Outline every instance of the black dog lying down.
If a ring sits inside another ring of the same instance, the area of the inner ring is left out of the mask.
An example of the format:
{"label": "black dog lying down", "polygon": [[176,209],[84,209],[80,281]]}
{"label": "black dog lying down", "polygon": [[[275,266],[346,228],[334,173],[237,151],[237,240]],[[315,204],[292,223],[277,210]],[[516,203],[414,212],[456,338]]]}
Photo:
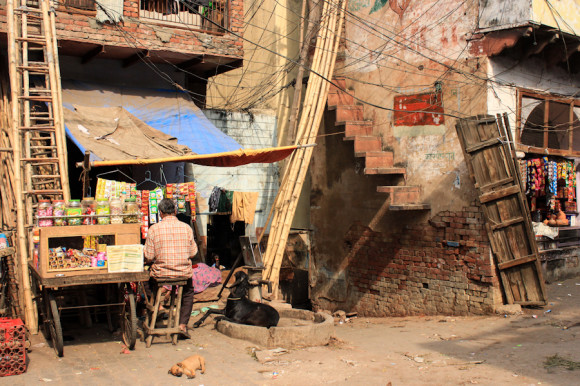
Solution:
{"label": "black dog lying down", "polygon": [[278,312],[272,307],[268,305],[251,301],[247,298],[247,294],[250,287],[248,276],[245,272],[239,271],[235,273],[236,282],[229,287],[230,292],[225,309],[211,309],[206,312],[204,316],[193,325],[195,329],[200,326],[209,315],[214,314],[224,315],[226,320],[236,323],[264,327],[272,327],[277,326],[280,317]]}

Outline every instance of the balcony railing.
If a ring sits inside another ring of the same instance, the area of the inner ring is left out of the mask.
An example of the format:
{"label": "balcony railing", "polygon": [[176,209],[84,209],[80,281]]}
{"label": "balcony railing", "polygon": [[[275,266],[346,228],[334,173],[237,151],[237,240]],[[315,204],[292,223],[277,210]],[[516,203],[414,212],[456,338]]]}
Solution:
{"label": "balcony railing", "polygon": [[200,30],[218,32],[224,32],[228,27],[228,0],[140,0],[140,10],[139,17],[143,20],[152,20],[160,22],[164,24],[185,25],[190,28]]}

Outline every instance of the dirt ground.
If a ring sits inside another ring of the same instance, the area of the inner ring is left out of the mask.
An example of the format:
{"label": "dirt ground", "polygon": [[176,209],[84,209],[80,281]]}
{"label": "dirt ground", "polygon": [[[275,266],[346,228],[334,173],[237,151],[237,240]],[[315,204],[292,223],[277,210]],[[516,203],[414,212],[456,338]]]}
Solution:
{"label": "dirt ground", "polygon": [[[396,385],[496,385],[500,384],[521,385],[580,385],[580,277],[548,285],[549,305],[542,309],[525,309],[523,314],[480,317],[452,317],[444,316],[393,318],[357,318],[335,326],[336,339],[327,346],[288,350],[280,355],[260,351],[254,344],[226,337],[217,332],[211,322],[193,331],[191,340],[180,341],[177,346],[161,341],[147,350],[141,341],[130,354],[124,354],[117,334],[111,335],[102,324],[87,330],[64,330],[73,340],[65,342],[65,356],[59,359],[39,335],[34,337],[28,372],[22,375],[0,379],[1,384],[29,385],[46,383],[95,385],[126,384],[153,385],[179,384],[204,385],[272,385],[319,384]],[[167,374],[169,367],[193,353],[199,353],[207,359],[207,371],[193,379],[177,378]],[[560,366],[545,368],[546,359],[555,355],[573,362],[567,364],[578,368],[573,371]],[[262,363],[256,358],[264,358],[264,353],[271,357],[271,361]]]}

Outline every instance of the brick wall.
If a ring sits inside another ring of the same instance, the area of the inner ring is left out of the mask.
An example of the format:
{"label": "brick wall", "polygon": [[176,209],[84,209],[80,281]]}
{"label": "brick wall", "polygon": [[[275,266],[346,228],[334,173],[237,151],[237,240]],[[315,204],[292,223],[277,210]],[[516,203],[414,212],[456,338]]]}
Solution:
{"label": "brick wall", "polygon": [[[243,53],[243,40],[231,34],[212,34],[193,31],[186,27],[174,27],[146,21],[139,19],[139,0],[124,0],[123,21],[118,25],[97,23],[93,12],[70,12],[59,8],[56,18],[56,27],[58,39],[100,44],[155,50],[164,50],[188,53],[208,53],[241,57]],[[230,30],[242,34],[243,10],[243,0],[230,0]],[[6,31],[5,7],[0,8],[0,31]]]}
{"label": "brick wall", "polygon": [[[491,258],[489,244],[479,206],[471,206],[456,212],[444,211],[431,218],[429,222],[406,226],[389,233],[376,232],[358,222],[352,225],[344,238],[349,254],[350,263],[345,271],[346,283],[349,289],[344,307],[365,316],[393,316],[447,314],[459,315],[492,313],[494,304],[501,303],[498,280]],[[323,300],[323,295],[314,302],[321,308],[333,307]]]}

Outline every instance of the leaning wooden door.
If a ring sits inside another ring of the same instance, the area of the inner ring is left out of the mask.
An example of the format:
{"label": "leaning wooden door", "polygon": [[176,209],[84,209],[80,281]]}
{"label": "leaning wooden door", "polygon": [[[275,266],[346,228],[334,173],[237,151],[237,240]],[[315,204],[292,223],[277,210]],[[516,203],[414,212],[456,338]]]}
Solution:
{"label": "leaning wooden door", "polygon": [[457,133],[463,149],[469,172],[477,190],[486,222],[486,227],[492,250],[499,270],[505,296],[508,304],[535,305],[545,305],[547,300],[545,286],[539,260],[539,256],[531,223],[531,219],[525,196],[522,191],[521,176],[516,163],[515,152],[506,118],[496,117],[486,115],[462,119],[456,125]]}

